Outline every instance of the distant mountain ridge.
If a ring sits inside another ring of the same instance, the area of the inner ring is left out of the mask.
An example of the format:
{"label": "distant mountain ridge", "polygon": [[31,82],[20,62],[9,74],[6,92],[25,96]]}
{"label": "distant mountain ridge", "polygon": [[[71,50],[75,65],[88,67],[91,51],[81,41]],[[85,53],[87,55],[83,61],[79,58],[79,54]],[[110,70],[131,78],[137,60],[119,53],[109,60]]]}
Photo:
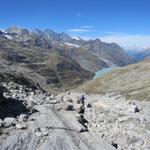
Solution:
{"label": "distant mountain ridge", "polygon": [[[49,48],[53,46],[60,46],[65,49],[65,50],[70,48],[71,47],[75,49],[78,53],[78,56],[82,48],[82,51],[86,51],[84,54],[87,52],[88,58],[91,56],[96,60],[89,63],[91,64],[94,62],[94,65],[98,67],[92,67],[93,65],[88,67],[88,64],[78,61],[78,62],[81,66],[85,66],[85,69],[94,72],[103,68],[103,67],[107,67],[111,64],[114,64],[119,66],[123,66],[134,63],[134,60],[130,57],[128,55],[120,46],[114,43],[106,43],[102,42],[98,39],[92,40],[87,40],[89,41],[84,40],[79,37],[78,38],[74,38],[68,35],[63,32],[61,33],[57,33],[54,31],[50,29],[42,30],[44,31],[37,29],[33,30],[29,30],[24,28],[15,27],[15,26],[9,28],[5,30],[10,37],[14,40],[20,42],[21,42],[26,45],[32,45],[47,48]],[[83,57],[79,60],[83,59],[86,63],[87,59],[87,56],[86,58]],[[77,56],[72,56],[73,58]],[[98,62],[97,64],[95,63]],[[101,66],[100,64],[101,61]]]}
{"label": "distant mountain ridge", "polygon": [[100,58],[100,59],[110,61],[116,65],[121,66],[123,66],[134,63],[134,60],[128,56],[128,55],[125,51],[125,50],[115,43],[105,43],[101,41],[99,40],[101,39],[96,39],[94,40],[85,41],[83,40],[74,40],[73,43],[78,44],[88,49],[88,51],[92,52],[92,53]]}
{"label": "distant mountain ridge", "polygon": [[147,58],[150,57],[150,48],[145,48],[147,49],[137,50],[139,51],[133,50],[131,50],[127,51],[129,56],[133,58],[133,60],[134,58],[136,62],[138,62],[142,61]]}
{"label": "distant mountain ridge", "polygon": [[20,81],[21,83],[27,80],[32,80],[35,85],[40,85],[41,88],[47,91],[56,90],[64,90],[68,88],[74,88],[78,86],[86,81],[91,79],[92,78],[94,74],[84,69],[64,51],[56,47],[46,48],[44,48],[36,46],[31,46],[33,45],[28,46],[18,42],[7,39],[1,39],[0,37],[0,77],[4,81],[10,82],[12,80],[16,82]]}
{"label": "distant mountain ridge", "polygon": [[[112,44],[101,42],[99,39],[86,41],[80,38],[76,39],[64,33],[57,33],[52,30],[48,29],[42,31],[38,29],[30,30],[23,28],[11,27],[3,31],[0,31],[0,66],[2,70],[6,70],[10,73],[9,76],[13,76],[10,74],[16,70],[21,72],[30,78],[44,89],[48,90],[54,88],[52,89],[57,89],[74,88],[87,81],[93,78],[95,72],[105,67],[109,67],[110,65],[115,64],[120,66],[124,66],[133,63],[133,61],[126,53],[123,49],[116,44]],[[5,74],[4,72],[1,74]]]}
{"label": "distant mountain ridge", "polygon": [[13,36],[11,37],[18,41],[26,41],[30,39],[31,38],[35,37],[35,36],[40,38],[44,39],[44,40],[49,42],[50,41],[58,41],[63,42],[68,41],[72,39],[70,36],[62,32],[63,33],[57,33],[54,31],[50,29],[46,29],[42,31],[43,30],[38,29],[30,30],[27,29],[14,26],[12,27],[11,27],[5,30],[10,36]]}

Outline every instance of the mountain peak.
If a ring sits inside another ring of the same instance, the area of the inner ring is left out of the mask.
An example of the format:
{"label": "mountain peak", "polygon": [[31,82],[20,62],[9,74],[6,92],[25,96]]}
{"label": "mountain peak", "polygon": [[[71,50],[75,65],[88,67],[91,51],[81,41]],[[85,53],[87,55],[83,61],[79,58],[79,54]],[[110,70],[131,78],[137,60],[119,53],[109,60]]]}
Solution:
{"label": "mountain peak", "polygon": [[82,40],[79,36],[75,37],[76,36],[71,37],[75,40]]}
{"label": "mountain peak", "polygon": [[90,42],[94,42],[98,44],[102,43],[101,42],[101,40],[97,38],[98,39],[92,39],[88,41]]}
{"label": "mountain peak", "polygon": [[10,28],[6,29],[6,33],[7,32],[11,34],[14,33],[16,34],[29,33],[29,29],[28,31],[27,29],[16,26],[11,26]]}
{"label": "mountain peak", "polygon": [[48,29],[44,30],[45,37],[46,36],[50,39],[52,40],[65,41],[63,42],[68,41],[73,39],[70,37],[70,36],[63,32],[62,33],[58,33],[53,30],[49,29]]}

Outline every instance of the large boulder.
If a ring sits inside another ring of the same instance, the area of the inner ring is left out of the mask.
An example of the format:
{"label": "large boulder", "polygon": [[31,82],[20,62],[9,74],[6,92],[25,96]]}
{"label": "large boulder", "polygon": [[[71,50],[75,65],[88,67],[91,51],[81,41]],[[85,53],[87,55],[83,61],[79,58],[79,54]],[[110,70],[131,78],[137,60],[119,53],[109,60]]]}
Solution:
{"label": "large boulder", "polygon": [[16,129],[26,129],[28,127],[24,124],[18,124],[18,122],[16,125]]}
{"label": "large boulder", "polygon": [[22,115],[18,116],[18,121],[21,122],[26,122],[29,117],[29,115],[25,114],[20,114]]}
{"label": "large boulder", "polygon": [[15,126],[16,124],[16,119],[12,117],[6,117],[4,120],[4,124],[5,128],[7,128],[11,126]]}
{"label": "large boulder", "polygon": [[74,110],[74,106],[70,104],[64,103],[60,104],[57,108],[57,110],[61,110],[72,111]]}
{"label": "large boulder", "polygon": [[66,108],[67,111],[71,111],[75,109],[74,108],[73,105],[71,105],[69,104]]}
{"label": "large boulder", "polygon": [[140,111],[140,110],[136,104],[131,102],[130,104],[129,102],[128,111],[131,113],[136,113]]}

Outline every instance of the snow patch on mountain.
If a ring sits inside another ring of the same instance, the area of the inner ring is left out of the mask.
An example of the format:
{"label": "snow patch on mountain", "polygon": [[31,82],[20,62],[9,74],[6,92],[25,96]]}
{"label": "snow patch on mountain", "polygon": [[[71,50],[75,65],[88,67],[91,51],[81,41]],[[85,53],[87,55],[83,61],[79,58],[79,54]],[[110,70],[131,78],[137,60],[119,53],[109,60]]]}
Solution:
{"label": "snow patch on mountain", "polygon": [[9,35],[4,35],[6,38],[11,39],[13,38]]}
{"label": "snow patch on mountain", "polygon": [[3,29],[0,29],[0,31],[6,34],[8,33]]}
{"label": "snow patch on mountain", "polygon": [[81,46],[78,45],[65,42],[64,44],[70,46],[76,47],[79,48]]}
{"label": "snow patch on mountain", "polygon": [[71,37],[76,40],[80,40],[82,38],[78,37]]}
{"label": "snow patch on mountain", "polygon": [[111,61],[103,58],[99,56],[99,58],[105,62],[110,66],[114,66],[115,64]]}

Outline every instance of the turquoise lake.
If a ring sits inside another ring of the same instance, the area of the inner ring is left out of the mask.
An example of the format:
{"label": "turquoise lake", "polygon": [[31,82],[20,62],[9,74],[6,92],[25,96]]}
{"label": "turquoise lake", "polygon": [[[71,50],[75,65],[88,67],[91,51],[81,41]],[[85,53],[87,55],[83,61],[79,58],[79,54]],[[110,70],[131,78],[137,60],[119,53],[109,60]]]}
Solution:
{"label": "turquoise lake", "polygon": [[95,71],[95,75],[93,79],[95,79],[102,76],[107,74],[107,73],[111,72],[116,69],[118,68],[118,66],[114,66],[116,65],[112,66],[107,68],[105,68],[96,72]]}

